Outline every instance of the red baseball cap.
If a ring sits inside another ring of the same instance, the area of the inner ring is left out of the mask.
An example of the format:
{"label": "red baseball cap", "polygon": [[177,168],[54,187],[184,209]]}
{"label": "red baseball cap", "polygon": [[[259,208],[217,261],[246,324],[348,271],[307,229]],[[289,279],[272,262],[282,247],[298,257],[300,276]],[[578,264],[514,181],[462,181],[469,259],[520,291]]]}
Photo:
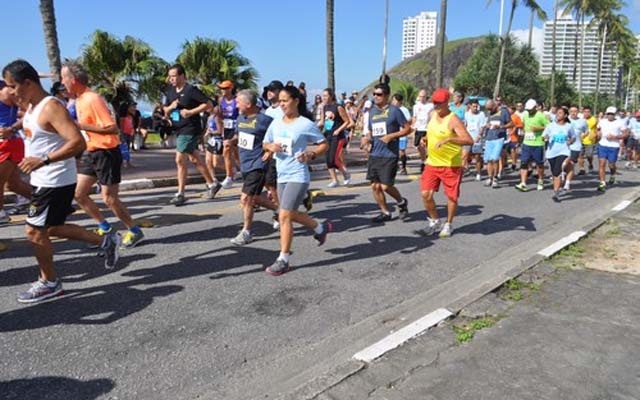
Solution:
{"label": "red baseball cap", "polygon": [[220,83],[217,84],[218,87],[222,89],[233,88],[234,86],[233,82],[229,80],[225,80]]}
{"label": "red baseball cap", "polygon": [[441,103],[448,102],[450,98],[450,94],[448,90],[443,88],[437,88],[433,93],[431,97],[432,102],[437,103]]}

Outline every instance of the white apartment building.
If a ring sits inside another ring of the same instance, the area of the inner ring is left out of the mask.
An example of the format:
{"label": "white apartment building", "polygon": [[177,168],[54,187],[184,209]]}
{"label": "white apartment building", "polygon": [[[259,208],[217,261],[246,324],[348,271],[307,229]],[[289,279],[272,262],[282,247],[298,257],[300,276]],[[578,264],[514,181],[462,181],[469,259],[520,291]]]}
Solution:
{"label": "white apartment building", "polygon": [[413,17],[408,17],[403,20],[402,51],[402,61],[415,55],[428,48],[436,45],[437,29],[437,12],[422,12],[418,15]]}
{"label": "white apartment building", "polygon": [[[573,84],[576,89],[585,93],[594,92],[596,88],[596,81],[600,44],[596,26],[588,27],[589,21],[585,21],[584,26],[579,26],[571,15],[562,16],[560,12],[556,20],[556,38],[555,63],[556,71],[563,71],[569,83]],[[614,45],[605,46],[600,77],[600,89],[601,93],[615,94],[618,78],[618,68],[612,68],[612,60],[615,53]],[[542,59],[540,63],[540,74],[546,76],[550,76],[552,67],[552,44],[554,20],[544,22],[544,47]],[[578,53],[577,66],[575,62],[576,32],[578,36]],[[585,35],[583,48],[580,48],[583,31]],[[580,60],[582,56],[582,71],[580,71]],[[576,72],[574,81],[574,67]],[[580,81],[581,72],[582,76]]]}

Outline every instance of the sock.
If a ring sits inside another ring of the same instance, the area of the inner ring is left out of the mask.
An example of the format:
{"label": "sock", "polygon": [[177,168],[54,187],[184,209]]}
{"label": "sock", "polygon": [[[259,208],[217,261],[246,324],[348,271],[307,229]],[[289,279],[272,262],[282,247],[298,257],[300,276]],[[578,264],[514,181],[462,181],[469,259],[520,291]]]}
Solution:
{"label": "sock", "polygon": [[401,160],[401,164],[403,169],[406,169],[407,159],[406,153],[405,155],[402,155],[400,159]]}
{"label": "sock", "polygon": [[138,234],[141,233],[141,229],[137,226],[134,226],[132,227],[128,230],[134,234]]}
{"label": "sock", "polygon": [[322,234],[324,230],[323,225],[320,221],[316,220],[317,224],[318,224],[315,229],[314,227],[314,232],[317,234]]}
{"label": "sock", "polygon": [[287,263],[289,263],[289,259],[290,253],[286,253],[280,252],[278,259],[282,260]]}
{"label": "sock", "polygon": [[564,186],[566,190],[570,190],[570,186],[571,182],[570,180],[566,180],[565,182],[565,186]]}
{"label": "sock", "polygon": [[52,281],[44,280],[44,284],[48,287],[52,288],[56,286],[57,285],[57,281]]}
{"label": "sock", "polygon": [[106,220],[101,222],[98,225],[99,228],[104,231],[109,231],[111,228],[111,226]]}

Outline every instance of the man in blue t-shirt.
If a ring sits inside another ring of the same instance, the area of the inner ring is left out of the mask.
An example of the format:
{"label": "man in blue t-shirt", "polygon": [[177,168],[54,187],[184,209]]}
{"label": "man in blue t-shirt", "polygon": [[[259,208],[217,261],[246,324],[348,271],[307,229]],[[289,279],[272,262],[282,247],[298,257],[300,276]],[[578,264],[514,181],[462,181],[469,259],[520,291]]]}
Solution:
{"label": "man in blue t-shirt", "polygon": [[399,138],[408,135],[411,131],[410,123],[399,108],[389,104],[390,88],[388,84],[380,83],[375,86],[373,91],[374,103],[369,115],[368,128],[368,134],[362,138],[363,144],[372,143],[370,155],[368,162],[367,179],[371,181],[374,198],[378,204],[381,212],[371,221],[379,223],[392,220],[392,215],[387,206],[385,192],[396,200],[401,219],[405,219],[408,215],[408,200],[402,197],[399,191],[394,185],[398,166],[399,152]]}

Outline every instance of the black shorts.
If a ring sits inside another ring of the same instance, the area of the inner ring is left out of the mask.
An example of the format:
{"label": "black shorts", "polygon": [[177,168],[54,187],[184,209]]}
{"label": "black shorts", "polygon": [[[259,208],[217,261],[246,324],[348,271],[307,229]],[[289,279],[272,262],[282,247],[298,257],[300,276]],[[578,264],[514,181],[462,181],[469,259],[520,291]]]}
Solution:
{"label": "black shorts", "polygon": [[388,158],[371,156],[368,161],[367,175],[366,179],[374,183],[381,183],[389,186],[394,185],[398,167],[398,158]]}
{"label": "black shorts", "polygon": [[414,141],[414,146],[417,147],[419,146],[421,142],[423,137],[426,135],[426,131],[417,131],[415,132]]}
{"label": "black shorts", "polygon": [[572,162],[577,163],[581,152],[579,151],[577,151],[571,150],[571,153],[570,158]]}
{"label": "black shorts", "polygon": [[242,193],[252,196],[260,195],[264,187],[266,173],[266,169],[256,169],[243,174],[243,180]]}
{"label": "black shorts", "polygon": [[552,176],[557,178],[561,175],[563,167],[563,164],[567,157],[566,155],[561,155],[553,158],[549,158],[548,160],[552,174]]}
{"label": "black shorts", "polygon": [[76,183],[66,186],[53,188],[32,186],[32,191],[30,204],[27,218],[25,222],[29,225],[36,228],[43,228],[51,226],[60,226],[65,224],[67,216],[74,212],[72,205],[76,187]]}
{"label": "black shorts", "polygon": [[113,149],[84,152],[78,164],[78,174],[86,175],[96,177],[98,182],[102,185],[112,185],[121,183],[121,176],[122,156],[119,147]]}
{"label": "black shorts", "polygon": [[277,176],[276,161],[273,157],[269,162],[268,166],[267,167],[265,179],[265,185],[271,187],[277,187]]}
{"label": "black shorts", "polygon": [[236,135],[236,131],[233,129],[224,129],[223,132],[223,139],[226,140],[230,140],[234,136]]}
{"label": "black shorts", "polygon": [[222,135],[211,135],[207,140],[205,144],[206,151],[212,154],[218,155],[222,155],[223,153]]}

